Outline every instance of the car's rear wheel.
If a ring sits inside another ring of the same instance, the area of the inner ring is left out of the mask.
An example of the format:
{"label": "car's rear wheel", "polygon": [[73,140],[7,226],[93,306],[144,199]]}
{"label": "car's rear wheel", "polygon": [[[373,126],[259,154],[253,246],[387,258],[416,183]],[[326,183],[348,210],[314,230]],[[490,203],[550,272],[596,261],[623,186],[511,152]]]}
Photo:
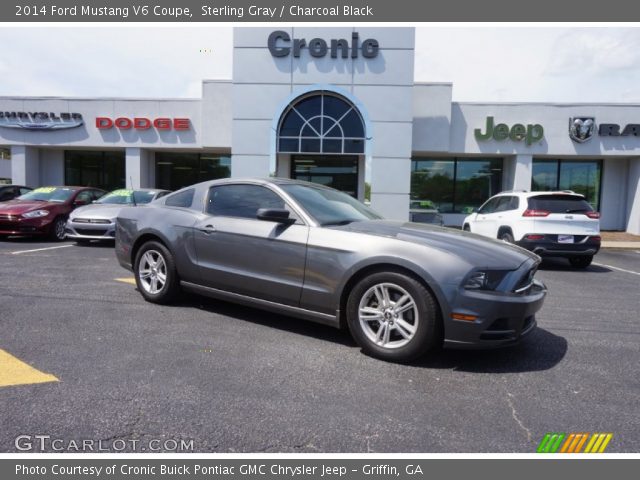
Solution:
{"label": "car's rear wheel", "polygon": [[161,243],[155,241],[151,241],[144,244],[138,251],[134,264],[134,270],[136,283],[139,290],[143,297],[148,301],[154,303],[165,304],[171,302],[179,290],[179,282],[176,270],[173,256],[169,250]]}
{"label": "car's rear wheel", "polygon": [[408,361],[423,355],[441,343],[439,310],[433,294],[418,281],[406,275],[396,272],[380,272],[366,277],[356,284],[349,296],[347,304],[347,319],[351,334],[364,351],[372,356],[386,360],[397,361]]}
{"label": "car's rear wheel", "polygon": [[51,227],[50,234],[50,238],[55,241],[61,241],[65,239],[66,235],[65,231],[66,221],[65,217],[57,217],[54,221]]}
{"label": "car's rear wheel", "polygon": [[592,262],[593,258],[593,256],[573,256],[575,257],[570,257],[569,260],[570,264],[575,268],[579,268],[583,269],[588,267]]}
{"label": "car's rear wheel", "polygon": [[500,233],[499,239],[507,243],[514,243],[514,238],[511,232],[509,231],[504,231]]}

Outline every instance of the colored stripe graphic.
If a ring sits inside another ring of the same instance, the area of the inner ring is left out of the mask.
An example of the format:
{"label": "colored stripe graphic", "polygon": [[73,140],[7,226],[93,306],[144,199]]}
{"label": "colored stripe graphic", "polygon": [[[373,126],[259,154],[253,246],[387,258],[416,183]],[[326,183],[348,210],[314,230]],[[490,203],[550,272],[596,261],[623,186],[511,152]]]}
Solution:
{"label": "colored stripe graphic", "polygon": [[537,453],[578,453],[582,452],[585,445],[584,453],[603,453],[606,449],[613,436],[613,433],[568,433],[549,432],[545,434],[537,449]]}

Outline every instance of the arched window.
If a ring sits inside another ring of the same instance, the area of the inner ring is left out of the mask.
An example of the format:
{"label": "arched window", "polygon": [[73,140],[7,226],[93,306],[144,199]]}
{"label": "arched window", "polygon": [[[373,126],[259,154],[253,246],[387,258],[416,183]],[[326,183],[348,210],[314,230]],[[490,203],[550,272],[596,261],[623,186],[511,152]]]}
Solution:
{"label": "arched window", "polygon": [[357,108],[342,97],[330,92],[315,92],[297,99],[289,105],[282,115],[278,131],[277,144],[279,153],[312,153],[335,154],[363,154],[365,149],[365,132],[364,123]]}

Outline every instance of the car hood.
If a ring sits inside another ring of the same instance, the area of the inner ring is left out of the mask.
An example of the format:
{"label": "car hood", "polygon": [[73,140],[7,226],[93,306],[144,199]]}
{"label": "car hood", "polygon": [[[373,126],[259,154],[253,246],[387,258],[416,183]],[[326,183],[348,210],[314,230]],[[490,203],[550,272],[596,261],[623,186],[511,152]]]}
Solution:
{"label": "car hood", "polygon": [[90,218],[111,219],[117,217],[122,208],[127,205],[99,204],[91,204],[75,209],[70,216],[70,218]]}
{"label": "car hood", "polygon": [[26,201],[22,200],[13,200],[0,203],[0,214],[19,215],[34,210],[55,208],[63,205],[62,203],[52,202]]}
{"label": "car hood", "polygon": [[540,261],[538,256],[520,247],[460,230],[427,224],[407,222],[380,220],[356,222],[343,226],[333,228],[372,235],[388,237],[450,252],[464,259],[469,263],[479,267],[515,269],[528,260]]}

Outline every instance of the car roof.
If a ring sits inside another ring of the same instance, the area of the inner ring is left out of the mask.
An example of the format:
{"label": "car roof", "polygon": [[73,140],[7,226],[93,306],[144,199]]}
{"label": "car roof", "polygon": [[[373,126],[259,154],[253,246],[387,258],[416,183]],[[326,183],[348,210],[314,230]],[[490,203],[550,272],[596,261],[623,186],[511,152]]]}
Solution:
{"label": "car roof", "polygon": [[246,177],[242,178],[226,178],[206,181],[180,189],[181,190],[190,188],[194,188],[202,186],[231,184],[238,183],[251,183],[265,185],[300,185],[316,187],[316,188],[331,189],[329,187],[316,183],[293,179],[278,177],[260,178],[262,177]]}
{"label": "car roof", "polygon": [[30,187],[28,187],[24,185],[14,184],[0,184],[0,188],[15,187],[33,189]]}
{"label": "car roof", "polygon": [[546,195],[561,195],[585,197],[582,194],[568,190],[541,191],[510,190],[504,191],[493,196],[495,197],[499,196],[514,195],[521,195],[526,197]]}

